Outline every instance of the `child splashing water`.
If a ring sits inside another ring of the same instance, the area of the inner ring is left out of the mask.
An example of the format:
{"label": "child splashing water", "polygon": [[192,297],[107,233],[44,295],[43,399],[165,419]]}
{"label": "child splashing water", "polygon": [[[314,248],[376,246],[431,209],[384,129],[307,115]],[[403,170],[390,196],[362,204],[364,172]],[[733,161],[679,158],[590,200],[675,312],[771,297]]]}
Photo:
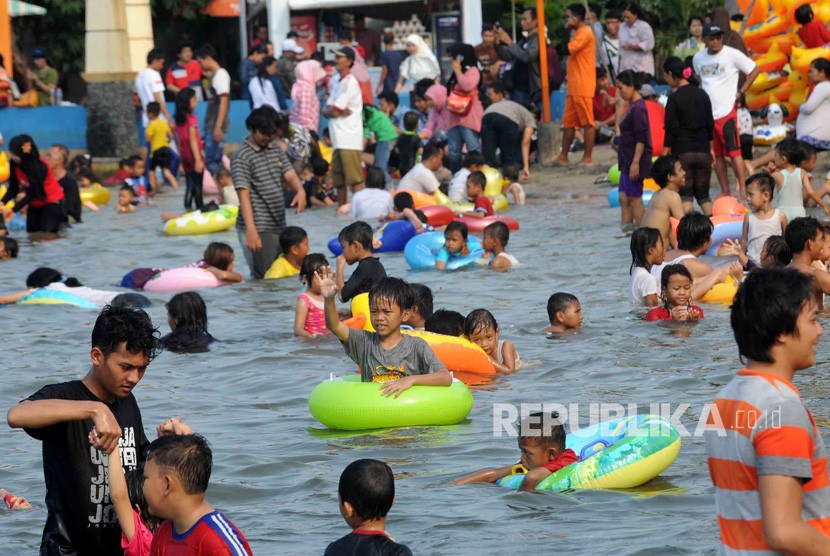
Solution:
{"label": "child splashing water", "polygon": [[487,309],[476,309],[467,315],[464,324],[464,333],[469,340],[483,349],[498,372],[513,373],[521,367],[521,359],[512,341],[499,339],[500,331],[494,316]]}
{"label": "child splashing water", "polygon": [[295,314],[294,329],[294,335],[300,337],[311,338],[327,334],[329,332],[325,322],[324,299],[322,295],[319,275],[325,267],[330,266],[324,255],[317,253],[306,255],[301,264],[300,279],[307,287],[306,291],[298,297]]}
{"label": "child splashing water", "polygon": [[689,270],[683,264],[672,264],[663,268],[661,279],[661,296],[665,306],[652,308],[646,315],[646,321],[676,320],[681,321],[696,321],[704,317],[702,309],[691,304],[692,276]]}
{"label": "child splashing water", "polygon": [[435,268],[439,270],[445,270],[449,261],[453,257],[467,256],[470,252],[467,242],[468,236],[468,228],[466,223],[454,221],[447,225],[444,233],[445,241],[443,248],[438,253],[436,257]]}
{"label": "child splashing water", "polygon": [[644,227],[634,231],[631,238],[630,246],[632,257],[630,272],[629,300],[632,305],[640,307],[656,307],[659,301],[658,297],[660,290],[660,285],[657,280],[651,273],[652,266],[662,264],[664,259],[664,246],[660,230]]}

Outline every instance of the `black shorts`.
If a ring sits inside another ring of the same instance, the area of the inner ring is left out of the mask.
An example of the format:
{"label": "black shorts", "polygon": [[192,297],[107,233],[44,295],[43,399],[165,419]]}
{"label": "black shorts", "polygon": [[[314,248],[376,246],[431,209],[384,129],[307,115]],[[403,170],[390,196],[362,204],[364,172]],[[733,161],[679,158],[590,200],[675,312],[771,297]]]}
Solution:
{"label": "black shorts", "polygon": [[167,147],[161,147],[153,152],[150,161],[150,170],[154,170],[159,167],[170,170],[172,158],[172,151]]}

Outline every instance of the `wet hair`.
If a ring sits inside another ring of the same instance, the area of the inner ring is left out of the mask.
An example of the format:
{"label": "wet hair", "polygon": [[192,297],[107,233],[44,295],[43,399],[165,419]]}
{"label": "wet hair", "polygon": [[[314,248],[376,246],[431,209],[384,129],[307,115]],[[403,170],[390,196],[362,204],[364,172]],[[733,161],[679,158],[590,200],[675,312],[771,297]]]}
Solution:
{"label": "wet hair", "polygon": [[209,57],[215,60],[217,57],[217,53],[214,47],[211,44],[207,43],[198,48],[195,52],[193,56],[197,59],[204,59]]}
{"label": "wet hair", "polygon": [[479,186],[483,189],[485,188],[487,181],[486,177],[483,172],[479,171],[471,172],[467,179],[467,184],[471,183]]}
{"label": "wet hair", "polygon": [[546,448],[553,447],[559,452],[564,450],[566,445],[566,435],[564,426],[559,418],[559,412],[553,411],[549,413],[535,412],[529,415],[526,422],[522,422],[520,430],[520,440],[527,442],[531,441],[540,446]]}
{"label": "wet hair", "polygon": [[459,232],[462,236],[463,240],[466,241],[468,237],[468,228],[466,223],[456,221],[452,221],[446,226],[444,234],[446,238],[448,234],[452,232]]}
{"label": "wet hair", "polygon": [[404,130],[413,132],[417,129],[420,119],[420,117],[418,113],[414,111],[409,111],[404,114],[403,120]]}
{"label": "wet hair", "polygon": [[652,169],[652,177],[657,184],[661,189],[667,186],[669,176],[675,175],[675,163],[679,160],[676,154],[669,154],[658,158],[654,163]]}
{"label": "wet hair", "polygon": [[764,268],[783,268],[790,264],[792,260],[792,254],[783,236],[779,235],[775,235],[767,238],[764,243],[762,251],[766,253],[767,257],[772,259],[773,264],[764,266]]}
{"label": "wet hair", "polygon": [[457,337],[462,335],[464,332],[465,319],[463,315],[455,311],[443,309],[439,309],[426,318],[424,327],[426,331],[438,334]]}
{"label": "wet hair", "polygon": [[26,280],[26,284],[27,288],[42,288],[56,282],[60,282],[64,284],[68,287],[79,287],[83,285],[77,279],[64,277],[61,272],[55,269],[47,267],[39,267],[30,273]]}
{"label": "wet hair", "polygon": [[91,334],[91,346],[99,348],[105,357],[119,350],[121,344],[126,344],[126,351],[132,354],[142,353],[150,361],[154,359],[160,351],[159,337],[158,330],[154,328],[150,318],[144,310],[109,305],[104,307],[97,318]]}
{"label": "wet hair", "polygon": [[133,292],[128,292],[117,295],[109,304],[113,307],[127,308],[134,309],[140,309],[151,306],[152,304],[149,298],[141,294]]}
{"label": "wet hair", "polygon": [[479,308],[470,312],[465,319],[464,324],[464,335],[469,338],[471,335],[479,331],[486,330],[491,330],[498,331],[499,329],[497,322],[491,312],[483,308]]}
{"label": "wet hair", "polygon": [[177,125],[184,125],[190,112],[190,107],[191,99],[196,96],[195,90],[189,87],[184,87],[176,93],[175,100],[175,111],[174,120]]}
{"label": "wet hair", "polygon": [[128,168],[134,168],[137,163],[142,161],[144,160],[140,155],[134,154],[135,155],[130,155],[126,160],[126,164]]}
{"label": "wet hair", "polygon": [[132,196],[136,197],[136,192],[134,188],[128,184],[123,184],[120,188],[119,192],[120,191],[126,191],[130,192]]}
{"label": "wet hair", "polygon": [[[816,58],[809,64],[813,67],[818,71],[823,72],[826,76],[830,76],[830,61],[824,58]],[[808,7],[810,5],[805,5]]]}
{"label": "wet hair", "polygon": [[775,146],[776,151],[790,163],[797,166],[803,161],[803,153],[799,140],[792,138],[785,138],[778,142]]}
{"label": "wet hair", "polygon": [[796,9],[794,13],[796,21],[801,25],[806,25],[810,23],[814,18],[814,14],[809,2],[800,6]]}
{"label": "wet hair", "polygon": [[191,434],[187,435],[170,435],[159,437],[149,445],[147,455],[147,462],[154,461],[159,468],[165,468],[175,473],[180,478],[184,492],[190,495],[204,494],[207,490],[212,469],[212,452],[209,444],[205,438],[198,434]]}
{"label": "wet hair", "polygon": [[814,240],[819,232],[823,232],[823,228],[817,219],[813,217],[798,217],[790,221],[784,231],[784,238],[788,247],[792,254],[798,254],[804,251],[807,241]]}
{"label": "wet hair", "polygon": [[386,300],[396,304],[401,311],[410,309],[414,304],[414,294],[412,289],[408,283],[400,278],[384,277],[373,284],[369,291],[369,300],[370,304],[376,300]]}
{"label": "wet hair", "polygon": [[798,335],[797,324],[798,317],[804,306],[813,298],[815,287],[812,277],[794,269],[759,269],[751,271],[739,287],[731,308],[730,321],[741,358],[764,363],[774,363],[770,351],[782,335],[791,334]]}
{"label": "wet hair", "polygon": [[685,215],[680,221],[677,228],[677,233],[678,249],[682,250],[693,251],[701,247],[712,239],[711,238],[714,226],[710,218],[701,213],[696,212],[692,212]]}
{"label": "wet hair", "polygon": [[279,236],[279,242],[281,251],[284,253],[290,252],[291,248],[299,244],[308,237],[306,232],[303,228],[295,226],[286,226]]}
{"label": "wet hair", "polygon": [[547,303],[547,312],[550,323],[552,324],[556,322],[556,317],[557,313],[566,311],[572,304],[579,303],[578,298],[572,294],[564,292],[557,292],[550,296]]}
{"label": "wet hair", "polygon": [[338,235],[339,242],[349,245],[356,242],[362,246],[367,251],[373,251],[373,233],[370,225],[362,221],[356,221],[343,228]]}
{"label": "wet hair", "polygon": [[4,251],[9,253],[10,258],[17,258],[19,249],[18,242],[12,237],[5,236],[0,238],[0,242],[2,242]]}
{"label": "wet hair", "polygon": [[482,166],[485,162],[483,155],[478,150],[473,150],[466,153],[463,159],[462,166],[465,168],[469,168],[473,166]]}
{"label": "wet hair", "polygon": [[502,167],[501,172],[504,178],[505,179],[511,182],[518,182],[520,169],[519,164],[514,162],[506,164]]}
{"label": "wet hair", "polygon": [[319,253],[313,253],[305,256],[301,264],[300,273],[300,280],[310,287],[313,281],[315,272],[319,272],[327,266],[330,266],[328,261],[324,255]]}
{"label": "wet hair", "polygon": [[671,276],[679,274],[687,277],[691,282],[693,279],[691,273],[683,264],[671,264],[666,266],[662,269],[661,278],[661,285],[662,289],[667,289]]}
{"label": "wet hair", "polygon": [[378,96],[379,99],[383,99],[388,103],[393,105],[397,108],[400,102],[398,94],[392,91],[388,91],[383,93]]}
{"label": "wet hair", "polygon": [[433,295],[431,289],[426,285],[418,283],[413,283],[409,285],[413,291],[414,299],[413,307],[418,309],[419,314],[425,319],[429,318],[433,313]]}
{"label": "wet hair", "polygon": [[392,506],[395,496],[394,476],[391,469],[386,463],[371,459],[361,459],[353,462],[346,467],[339,478],[338,491],[341,503],[348,503],[353,509],[357,517],[364,521],[385,518]]}
{"label": "wet hair", "polygon": [[632,86],[639,91],[645,79],[646,74],[629,69],[621,72],[617,76],[617,82],[627,86]]}
{"label": "wet hair", "polygon": [[424,146],[421,159],[422,161],[436,157],[442,158],[443,156],[442,148],[434,142],[429,142]]}
{"label": "wet hair", "polygon": [[630,267],[630,274],[635,267],[642,267],[648,270],[651,266],[646,260],[648,251],[656,246],[658,242],[663,240],[660,231],[656,229],[647,227],[640,227],[633,232],[630,243],[630,249],[632,257],[632,263]]}
{"label": "wet hair", "polygon": [[252,132],[257,131],[265,135],[272,135],[278,132],[280,125],[280,118],[279,114],[274,108],[269,105],[265,104],[251,111],[245,121],[246,127]]}
{"label": "wet hair", "polygon": [[774,196],[775,183],[773,177],[768,172],[762,171],[753,174],[746,179],[746,185],[747,187],[754,182],[762,193],[768,193],[771,201]]}
{"label": "wet hair", "polygon": [[153,48],[148,53],[146,57],[146,61],[147,65],[151,64],[155,61],[160,59],[163,60],[165,56],[161,49]]}
{"label": "wet hair", "polygon": [[504,248],[508,244],[510,233],[508,226],[504,222],[496,221],[486,226],[483,231],[483,237],[491,237],[497,240]]}
{"label": "wet hair", "polygon": [[228,244],[221,242],[211,242],[206,248],[203,255],[203,260],[208,264],[221,270],[228,270],[232,262],[232,258],[234,254],[233,248]]}
{"label": "wet hair", "polygon": [[385,173],[383,169],[373,165],[366,166],[365,173],[364,186],[367,188],[380,189],[384,189],[385,183]]}
{"label": "wet hair", "polygon": [[399,191],[394,197],[393,201],[394,207],[397,211],[401,212],[405,209],[409,208],[414,210],[414,201],[411,194],[406,191]]}
{"label": "wet hair", "polygon": [[569,11],[580,20],[584,20],[586,16],[586,12],[585,7],[581,4],[574,3],[567,6],[567,11]]}
{"label": "wet hair", "polygon": [[171,323],[171,327],[174,331],[185,330],[191,330],[206,333],[208,332],[208,321],[206,304],[201,296],[196,292],[189,291],[176,294],[167,302],[166,307]]}
{"label": "wet hair", "polygon": [[[154,516],[150,513],[143,489],[144,485],[144,478],[143,474],[144,466],[142,462],[136,469],[124,472],[124,476],[127,488],[130,503],[133,508],[138,510],[142,522],[151,532],[155,532],[161,524],[163,520]],[[110,457],[119,457],[117,451],[115,454],[111,454]]]}
{"label": "wet hair", "polygon": [[158,117],[160,113],[160,104],[154,101],[148,103],[146,109],[148,115],[152,115]]}

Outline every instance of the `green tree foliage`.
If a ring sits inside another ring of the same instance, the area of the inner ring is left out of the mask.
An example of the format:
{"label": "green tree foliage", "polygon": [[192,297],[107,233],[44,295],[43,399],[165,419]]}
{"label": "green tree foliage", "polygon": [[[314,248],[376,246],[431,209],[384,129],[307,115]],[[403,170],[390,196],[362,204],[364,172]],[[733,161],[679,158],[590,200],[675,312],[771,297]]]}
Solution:
{"label": "green tree foliage", "polygon": [[23,53],[28,56],[32,47],[37,46],[45,48],[52,65],[64,73],[74,73],[83,71],[84,59],[85,0],[26,0],[30,3],[47,8],[47,15],[40,17],[32,16],[12,18],[12,28],[16,43]]}

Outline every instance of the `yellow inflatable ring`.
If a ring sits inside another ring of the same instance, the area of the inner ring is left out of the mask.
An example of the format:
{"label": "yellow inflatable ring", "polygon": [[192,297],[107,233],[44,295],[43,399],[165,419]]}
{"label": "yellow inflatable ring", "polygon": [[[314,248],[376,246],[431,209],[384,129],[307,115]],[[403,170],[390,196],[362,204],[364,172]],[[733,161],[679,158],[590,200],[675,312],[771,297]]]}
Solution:
{"label": "yellow inflatable ring", "polygon": [[738,289],[738,284],[734,282],[734,280],[730,275],[725,282],[717,284],[702,296],[699,301],[712,304],[731,304],[733,301]]}
{"label": "yellow inflatable ring", "polygon": [[[439,190],[436,190],[434,194],[435,204],[449,207],[454,213],[472,211],[474,208],[474,204],[470,202],[464,203],[459,203],[451,201],[448,196]],[[495,211],[502,211],[508,209],[508,199],[502,194],[500,193],[492,196],[489,195]]]}
{"label": "yellow inflatable ring", "polygon": [[89,188],[81,189],[80,194],[80,198],[82,202],[90,201],[97,205],[106,205],[110,202],[111,196],[111,192],[106,188],[96,183]]}
{"label": "yellow inflatable ring", "polygon": [[365,319],[362,329],[373,333],[375,330],[372,325],[370,317],[369,298],[369,293],[362,293],[352,298],[351,302],[352,320],[355,322],[360,322],[353,320],[360,315],[364,315]]}
{"label": "yellow inflatable ring", "polygon": [[219,210],[207,212],[196,211],[188,213],[178,218],[168,221],[164,226],[164,231],[169,235],[198,235],[225,231],[231,228],[236,224],[238,213],[238,207],[231,205],[222,205]]}

